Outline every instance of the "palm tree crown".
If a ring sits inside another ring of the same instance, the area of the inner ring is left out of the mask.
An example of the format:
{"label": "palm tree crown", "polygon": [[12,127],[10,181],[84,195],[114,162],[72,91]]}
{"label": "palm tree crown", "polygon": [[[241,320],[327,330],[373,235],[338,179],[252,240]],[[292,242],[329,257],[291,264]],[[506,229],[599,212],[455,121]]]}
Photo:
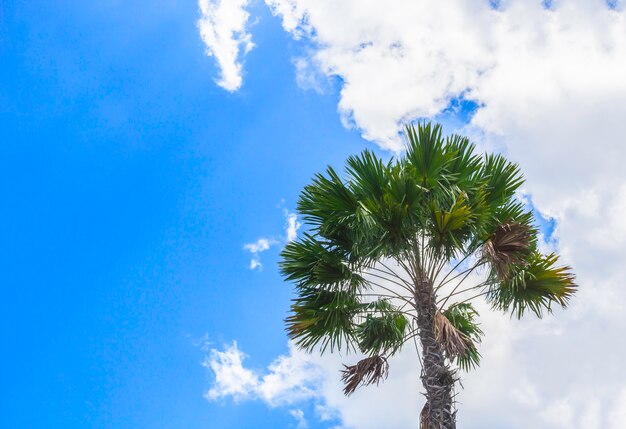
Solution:
{"label": "palm tree crown", "polygon": [[[538,251],[536,227],[532,212],[515,195],[524,181],[518,166],[499,155],[478,155],[467,138],[456,135],[443,138],[441,126],[424,123],[405,128],[407,148],[403,157],[385,162],[368,150],[347,159],[344,178],[329,166],[324,174],[317,174],[301,193],[297,208],[307,226],[307,232],[298,240],[288,244],[282,253],[281,270],[286,279],[295,284],[296,296],[286,321],[288,334],[298,346],[309,351],[344,350],[362,352],[366,358],[342,371],[346,394],[352,393],[359,385],[377,382],[387,374],[387,358],[398,352],[409,339],[419,337],[422,341],[420,353],[425,360],[429,346],[441,351],[447,366],[468,370],[479,363],[478,345],[482,336],[473,302],[483,297],[494,309],[509,312],[518,318],[530,311],[540,317],[555,305],[565,307],[576,289],[570,267],[559,266],[556,254],[543,255]],[[428,343],[425,332],[432,332],[435,342]],[[453,385],[456,378],[452,377],[445,383]]]}

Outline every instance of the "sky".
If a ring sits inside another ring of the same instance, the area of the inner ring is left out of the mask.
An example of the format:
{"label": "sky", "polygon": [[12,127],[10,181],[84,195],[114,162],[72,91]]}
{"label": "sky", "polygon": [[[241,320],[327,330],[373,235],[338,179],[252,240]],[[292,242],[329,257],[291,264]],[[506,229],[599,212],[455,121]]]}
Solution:
{"label": "sky", "polygon": [[333,428],[356,429],[414,427],[422,404],[415,351],[408,349],[392,360],[389,380],[344,398],[337,370],[352,357],[306,355],[289,344],[283,325],[292,295],[291,286],[280,278],[277,265],[281,248],[298,235],[301,221],[294,212],[298,194],[314,174],[366,148],[387,159],[402,152],[401,125],[420,119],[440,121],[445,132],[469,135],[480,149],[502,153],[520,165],[528,180],[519,196],[537,212],[546,250],[557,250],[575,270],[580,288],[569,309],[540,320],[530,317],[520,321],[480,308],[484,335],[481,369],[465,375],[460,396],[459,427],[495,429],[548,428],[621,429],[626,418],[626,371],[624,367],[626,316],[626,228],[622,214],[626,208],[626,14],[623,1],[453,0],[449,2],[405,1],[256,0],[29,2],[0,0],[0,388],[0,428]]}

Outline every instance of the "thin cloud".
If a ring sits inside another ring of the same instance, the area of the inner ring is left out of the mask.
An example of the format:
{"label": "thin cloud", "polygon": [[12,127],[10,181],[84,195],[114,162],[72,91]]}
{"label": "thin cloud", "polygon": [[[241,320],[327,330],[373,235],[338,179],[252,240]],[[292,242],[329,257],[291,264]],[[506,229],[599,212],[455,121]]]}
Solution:
{"label": "thin cloud", "polygon": [[233,92],[241,88],[242,82],[243,57],[254,47],[251,35],[248,31],[249,14],[246,9],[249,4],[249,0],[199,0],[198,4],[201,16],[197,23],[201,38],[205,45],[207,55],[214,57],[220,70],[220,76],[215,82],[227,91]]}
{"label": "thin cloud", "polygon": [[275,245],[283,245],[296,239],[302,223],[298,221],[297,215],[284,208],[283,213],[285,217],[285,227],[284,231],[285,237],[278,240],[262,237],[255,242],[244,244],[243,248],[252,253],[249,268],[253,270],[257,269],[261,270],[263,266],[260,259],[260,254],[268,250]]}
{"label": "thin cloud", "polygon": [[244,249],[250,251],[252,255],[249,268],[252,270],[257,269],[262,269],[262,264],[260,261],[260,253],[269,250],[272,245],[277,244],[274,240],[267,238],[259,238],[256,242],[244,244]]}
{"label": "thin cloud", "polygon": [[297,214],[289,212],[288,210],[285,210],[286,224],[285,232],[286,234],[286,238],[287,242],[294,241],[297,237],[298,231],[302,224],[298,221]]}

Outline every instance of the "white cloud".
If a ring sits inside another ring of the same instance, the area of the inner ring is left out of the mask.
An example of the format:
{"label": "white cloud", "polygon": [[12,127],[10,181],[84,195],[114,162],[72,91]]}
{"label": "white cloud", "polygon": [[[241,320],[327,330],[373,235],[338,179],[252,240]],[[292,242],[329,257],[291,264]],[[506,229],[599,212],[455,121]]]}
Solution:
{"label": "white cloud", "polygon": [[253,372],[243,367],[243,361],[245,356],[238,348],[235,341],[231,346],[227,347],[224,351],[212,350],[210,356],[203,361],[203,366],[210,368],[215,376],[215,381],[213,387],[206,393],[206,397],[211,400],[215,400],[224,397],[232,397],[236,400],[240,400],[248,398],[250,394],[259,385],[259,380]]}
{"label": "white cloud", "polygon": [[306,419],[302,410],[298,409],[293,409],[288,412],[297,420],[297,429],[305,429],[308,427],[308,423]]}
{"label": "white cloud", "polygon": [[287,242],[294,241],[297,237],[297,233],[300,227],[301,227],[301,223],[298,221],[297,214],[289,212],[288,209],[284,211],[287,223],[285,229]]}
{"label": "white cloud", "polygon": [[212,386],[205,396],[208,400],[214,400],[225,397],[231,397],[236,400],[249,399],[261,400],[271,407],[285,406],[315,398],[319,394],[316,385],[321,379],[322,373],[320,367],[314,361],[311,355],[297,350],[294,346],[290,345],[288,354],[279,356],[275,361],[270,364],[263,375],[243,367],[244,354],[239,349],[235,341],[222,351],[213,349],[202,365],[211,370],[214,377],[214,381]]}
{"label": "white cloud", "polygon": [[286,209],[283,209],[283,213],[285,217],[285,237],[277,241],[271,238],[262,237],[255,242],[244,244],[244,249],[252,253],[252,256],[249,267],[252,270],[257,269],[262,269],[262,264],[260,260],[260,254],[268,250],[274,245],[285,244],[296,239],[298,231],[301,226],[301,222],[298,221],[297,214],[293,213]]}
{"label": "white cloud", "polygon": [[257,268],[262,269],[262,265],[260,261],[260,254],[268,249],[277,242],[268,238],[259,238],[256,242],[244,244],[244,249],[250,251],[252,254],[252,256],[249,267],[252,271]]}
{"label": "white cloud", "polygon": [[220,78],[215,82],[220,86],[231,92],[238,90],[242,84],[242,66],[243,58],[254,46],[252,38],[247,29],[249,14],[246,9],[249,4],[249,0],[199,0],[199,6],[201,17],[197,23],[201,38],[206,46],[207,55],[215,57],[220,71]]}
{"label": "white cloud", "polygon": [[[358,128],[365,138],[394,151],[403,149],[397,133],[402,121],[436,115],[460,94],[481,106],[463,132],[475,137],[482,148],[497,149],[519,163],[527,179],[526,190],[540,212],[557,220],[553,243],[576,271],[581,288],[570,309],[547,319],[517,322],[484,309],[481,313],[487,335],[483,347],[483,368],[466,376],[459,418],[464,427],[556,428],[557,416],[573,428],[617,426],[623,405],[607,406],[621,394],[626,374],[621,358],[626,352],[626,343],[617,341],[626,329],[626,301],[624,253],[626,234],[622,214],[626,208],[626,171],[621,164],[626,157],[626,14],[621,1],[611,8],[602,0],[554,1],[548,11],[541,1],[504,0],[495,11],[487,0],[454,0],[443,2],[390,0],[383,3],[366,0],[265,0],[275,15],[281,18],[284,28],[297,39],[307,39],[307,68],[314,64],[322,75],[341,78],[339,111],[346,125]],[[323,392],[328,403],[336,404],[345,424],[367,429],[382,411],[370,405],[360,408],[361,421],[350,413],[352,402],[336,400],[331,392]],[[405,388],[372,399],[387,405],[416,391]]]}
{"label": "white cloud", "polygon": [[608,427],[611,429],[619,429],[623,427],[626,420],[626,387],[615,398],[614,404],[609,416],[609,423]]}
{"label": "white cloud", "polygon": [[260,261],[259,257],[255,255],[255,256],[252,257],[250,261],[249,268],[250,270],[254,270],[258,268],[260,271],[262,268],[262,264]]}
{"label": "white cloud", "polygon": [[292,60],[295,67],[296,79],[296,83],[301,89],[308,90],[312,90],[323,95],[326,84],[326,77],[320,72],[319,67],[312,63],[310,57],[299,57]]}
{"label": "white cloud", "polygon": [[269,249],[271,244],[272,244],[272,240],[271,240],[267,238],[261,238],[256,241],[257,242],[251,243],[249,243],[244,245],[244,249],[248,250],[253,253],[259,253],[265,251]]}
{"label": "white cloud", "polygon": [[[463,376],[465,389],[460,392],[459,425],[469,428],[606,428],[622,428],[626,413],[625,366],[626,343],[619,341],[626,329],[626,301],[624,252],[626,237],[622,213],[626,210],[626,171],[621,164],[626,157],[626,18],[621,1],[612,11],[602,0],[554,1],[549,11],[539,1],[507,0],[495,11],[486,0],[454,0],[443,2],[389,0],[383,3],[367,0],[265,0],[284,27],[296,39],[308,38],[310,53],[297,68],[301,80],[314,75],[310,67],[317,67],[320,75],[341,78],[339,109],[345,124],[360,129],[364,137],[387,149],[402,150],[398,132],[401,121],[435,116],[461,93],[481,106],[463,132],[475,137],[482,148],[499,149],[520,164],[528,180],[526,189],[539,211],[557,221],[553,244],[575,268],[581,288],[570,309],[540,321],[530,318],[519,322],[481,306],[481,318],[486,336],[481,348],[483,363],[480,369]],[[377,387],[363,388],[350,398],[343,397],[337,371],[344,359],[338,355],[303,356],[293,348],[282,359],[282,368],[299,368],[294,362],[302,359],[321,370],[305,398],[317,402],[318,418],[338,418],[344,426],[359,429],[386,427],[414,427],[420,408],[419,368],[410,348],[393,358],[389,380]],[[242,382],[253,395],[275,405],[285,388],[273,387],[291,380],[288,376],[264,387],[263,376],[256,374],[256,384]],[[301,382],[306,384],[310,373],[303,372]]]}

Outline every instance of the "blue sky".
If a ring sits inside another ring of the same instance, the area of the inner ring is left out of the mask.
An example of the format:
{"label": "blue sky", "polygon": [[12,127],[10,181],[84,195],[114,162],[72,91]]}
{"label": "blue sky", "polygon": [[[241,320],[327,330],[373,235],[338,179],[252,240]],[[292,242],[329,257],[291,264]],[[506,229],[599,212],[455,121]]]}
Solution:
{"label": "blue sky", "polygon": [[299,190],[315,172],[366,146],[357,133],[344,130],[336,113],[336,95],[301,91],[296,85],[290,57],[293,48],[277,22],[264,8],[254,33],[260,47],[248,57],[246,89],[233,95],[214,85],[215,65],[205,54],[196,29],[197,4],[158,2],[59,3],[4,2],[0,52],[0,170],[2,242],[1,273],[2,299],[2,390],[0,426],[8,428],[124,428],[279,427],[290,417],[254,404],[238,407],[207,402],[202,396],[210,379],[200,364],[204,353],[197,344],[205,334],[216,344],[238,338],[262,365],[287,348],[282,323],[291,293],[276,272],[277,247],[263,254],[263,272],[248,270],[250,256],[242,247],[260,236],[284,236],[284,209],[292,209]]}
{"label": "blue sky", "polygon": [[[609,19],[599,14],[584,22],[588,8],[554,11],[554,20],[589,23],[592,35],[613,27],[612,45],[565,51],[560,41],[577,41],[578,33],[563,25],[541,46],[526,46],[521,67],[506,42],[518,49],[515,34],[535,27],[522,20],[516,31],[498,30],[504,47],[466,57],[461,41],[438,34],[421,34],[433,45],[432,64],[410,54],[412,34],[398,34],[395,18],[367,7],[345,27],[349,34],[366,34],[372,20],[380,20],[380,32],[349,45],[322,5],[301,4],[307,18],[285,12],[285,0],[241,2],[250,15],[243,32],[251,35],[255,48],[239,57],[243,86],[230,92],[215,84],[221,70],[200,37],[196,2],[136,1],[58,2],[0,2],[0,247],[1,320],[0,419],[1,428],[296,428],[293,409],[303,410],[310,428],[343,426],[361,429],[348,406],[320,393],[316,399],[276,405],[250,395],[237,399],[226,393],[214,401],[204,398],[218,375],[201,364],[236,342],[247,358],[244,366],[261,378],[278,356],[292,356],[282,327],[292,293],[277,272],[278,253],[286,238],[286,214],[293,212],[299,190],[325,165],[341,166],[346,157],[367,147],[388,158],[401,120],[435,117],[449,132],[462,128],[486,148],[506,152],[528,172],[528,192],[546,232],[585,281],[612,297],[607,303],[591,293],[565,322],[548,322],[544,339],[533,339],[504,319],[485,320],[515,338],[503,352],[487,343],[484,356],[494,355],[491,368],[480,374],[485,384],[504,379],[498,359],[516,363],[523,397],[539,398],[530,402],[482,392],[468,399],[468,427],[487,427],[479,417],[487,404],[510,399],[495,427],[502,428],[508,416],[538,415],[534,428],[570,427],[568,421],[587,421],[608,428],[626,404],[619,361],[606,358],[616,377],[598,382],[607,398],[586,415],[588,379],[559,372],[563,365],[545,363],[547,376],[533,366],[531,356],[547,356],[546,361],[561,361],[552,344],[574,351],[580,331],[597,340],[626,327],[624,318],[605,320],[608,309],[625,299],[616,279],[622,278],[621,247],[626,238],[617,213],[626,203],[626,179],[615,161],[626,155],[618,137],[623,135],[625,47],[621,2],[613,2]],[[393,39],[408,52],[398,67],[385,54],[362,57],[368,46],[379,46]],[[259,255],[263,269],[249,269],[252,254],[243,247],[263,237],[276,243]],[[298,85],[297,59],[307,59],[321,92]],[[589,116],[606,125],[594,151],[588,152],[588,129],[582,125]],[[589,71],[571,75],[570,66],[591,55]],[[488,24],[496,12],[486,4],[479,18]],[[316,406],[322,404],[335,412],[325,422]],[[476,18],[457,2],[455,6],[470,24]],[[288,13],[300,24],[299,36],[289,22]],[[544,19],[546,11],[539,7],[531,12]],[[609,159],[596,159],[597,152],[613,154]],[[579,368],[594,357],[580,357]],[[593,207],[609,207],[604,215]],[[586,111],[589,98],[596,108]]]}

